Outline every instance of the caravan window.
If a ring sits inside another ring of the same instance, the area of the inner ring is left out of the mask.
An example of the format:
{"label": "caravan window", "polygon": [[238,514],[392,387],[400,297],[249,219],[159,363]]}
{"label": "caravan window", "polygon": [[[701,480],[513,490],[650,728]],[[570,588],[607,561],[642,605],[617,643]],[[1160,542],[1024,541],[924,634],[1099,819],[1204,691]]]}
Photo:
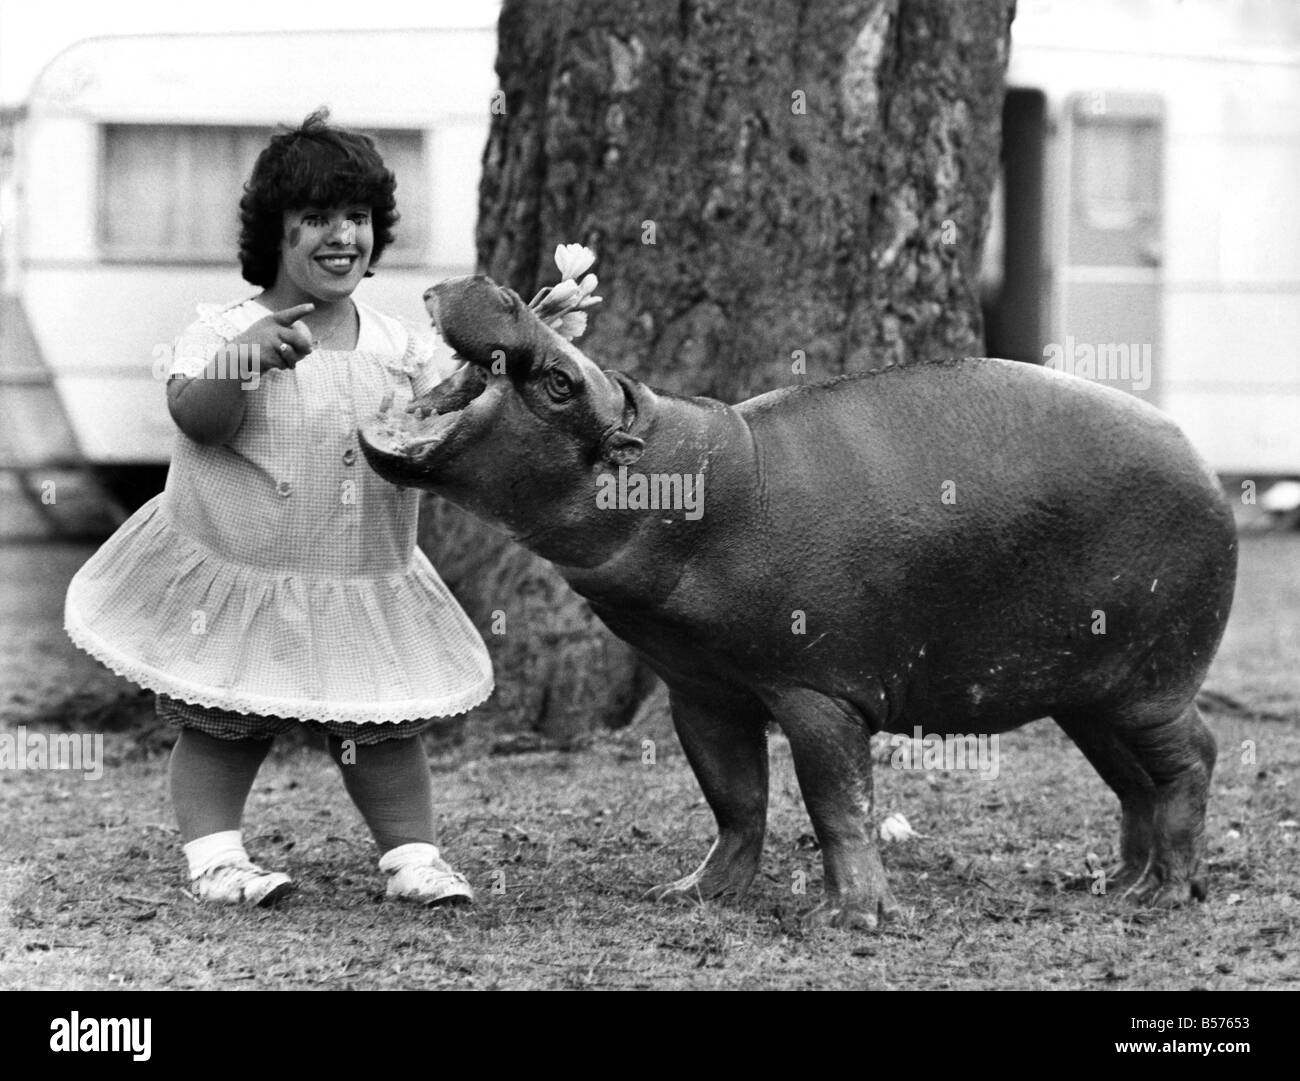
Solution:
{"label": "caravan window", "polygon": [[1077,136],[1078,188],[1090,226],[1099,229],[1128,229],[1149,219],[1154,215],[1158,197],[1157,184],[1159,173],[1156,165],[1159,131],[1153,123],[1136,121],[1126,117],[1122,121],[1079,123]]}
{"label": "caravan window", "polygon": [[[101,253],[105,259],[228,264],[238,256],[238,199],[256,158],[273,132],[269,129],[248,127],[111,124],[102,127],[102,174],[99,231]],[[384,254],[387,265],[412,265],[427,261],[429,215],[423,133],[418,131],[372,131],[386,164],[397,175],[399,220],[395,241]]]}

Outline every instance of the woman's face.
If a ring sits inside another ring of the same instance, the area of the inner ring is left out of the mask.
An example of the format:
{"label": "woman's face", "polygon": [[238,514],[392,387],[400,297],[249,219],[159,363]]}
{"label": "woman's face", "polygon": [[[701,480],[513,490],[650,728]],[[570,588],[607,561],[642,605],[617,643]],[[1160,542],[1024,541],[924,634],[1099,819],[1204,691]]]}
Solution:
{"label": "woman's face", "polygon": [[280,251],[280,274],[277,278],[276,288],[292,284],[302,295],[300,302],[315,301],[327,303],[350,297],[369,267],[374,241],[371,207],[354,205],[346,207],[325,208],[309,207],[285,212]]}

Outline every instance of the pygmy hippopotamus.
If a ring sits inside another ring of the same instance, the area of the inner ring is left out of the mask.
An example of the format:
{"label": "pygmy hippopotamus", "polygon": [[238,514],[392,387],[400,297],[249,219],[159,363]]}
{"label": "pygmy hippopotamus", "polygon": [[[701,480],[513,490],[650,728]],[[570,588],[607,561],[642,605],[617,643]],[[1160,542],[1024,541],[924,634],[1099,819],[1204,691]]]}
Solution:
{"label": "pygmy hippopotamus", "polygon": [[469,363],[406,411],[392,409],[365,428],[361,446],[374,469],[394,483],[436,491],[551,561],[614,633],[634,646],[668,685],[675,729],[717,821],[718,837],[698,870],[653,892],[658,896],[742,896],[758,870],[765,831],[769,721],[787,735],[802,794],[823,852],[826,896],[810,917],[868,929],[897,908],[878,854],[872,823],[871,733],[992,734],[1051,716],[1120,797],[1122,862],[1107,878],[1108,892],[1163,905],[1204,897],[1204,824],[1215,746],[1194,701],[1229,616],[1236,566],[1235,522],[1217,482],[1170,419],[1134,397],[1054,370],[991,358],[883,369],[770,392],[737,405],[664,393],[596,364],[544,324],[514,293],[479,275],[441,283],[425,295],[442,336]]}

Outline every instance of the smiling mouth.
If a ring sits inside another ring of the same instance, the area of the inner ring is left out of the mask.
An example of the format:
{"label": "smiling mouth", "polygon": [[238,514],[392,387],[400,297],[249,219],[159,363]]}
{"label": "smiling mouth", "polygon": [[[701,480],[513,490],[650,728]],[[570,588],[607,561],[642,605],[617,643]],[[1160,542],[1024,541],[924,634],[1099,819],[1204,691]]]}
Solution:
{"label": "smiling mouth", "polygon": [[329,255],[316,257],[318,264],[331,273],[346,274],[352,269],[358,259],[357,255]]}

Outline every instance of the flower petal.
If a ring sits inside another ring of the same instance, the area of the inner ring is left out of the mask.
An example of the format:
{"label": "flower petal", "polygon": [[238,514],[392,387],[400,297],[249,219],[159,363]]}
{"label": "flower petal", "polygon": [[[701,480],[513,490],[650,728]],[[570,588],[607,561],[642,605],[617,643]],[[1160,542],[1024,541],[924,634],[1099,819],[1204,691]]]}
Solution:
{"label": "flower petal", "polygon": [[575,279],[586,272],[595,262],[595,255],[591,250],[580,244],[558,245],[555,254],[555,261],[563,280]]}
{"label": "flower petal", "polygon": [[569,340],[573,340],[581,336],[587,330],[587,313],[580,311],[572,311],[565,314],[561,320],[561,324],[557,329],[559,334]]}
{"label": "flower petal", "polygon": [[557,284],[551,291],[546,300],[548,308],[557,308],[566,306],[572,301],[579,297],[579,287],[576,282],[566,279]]}

